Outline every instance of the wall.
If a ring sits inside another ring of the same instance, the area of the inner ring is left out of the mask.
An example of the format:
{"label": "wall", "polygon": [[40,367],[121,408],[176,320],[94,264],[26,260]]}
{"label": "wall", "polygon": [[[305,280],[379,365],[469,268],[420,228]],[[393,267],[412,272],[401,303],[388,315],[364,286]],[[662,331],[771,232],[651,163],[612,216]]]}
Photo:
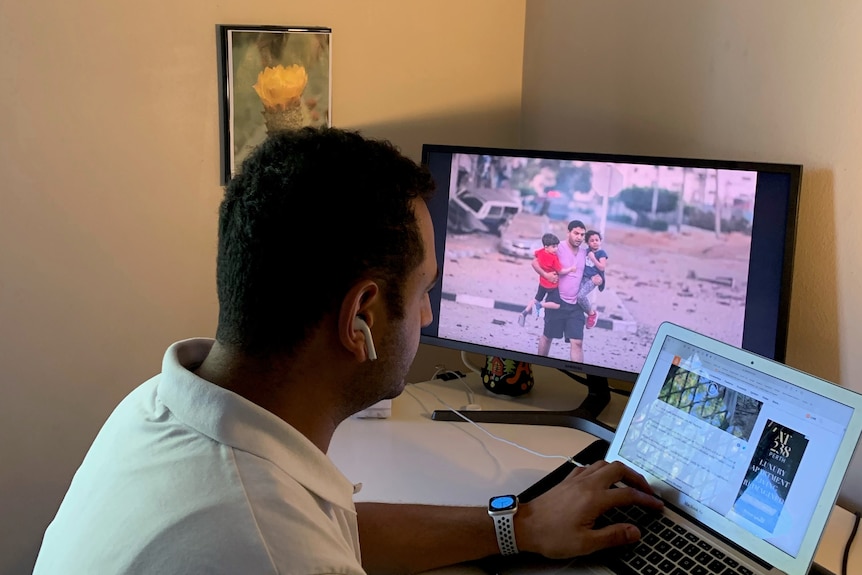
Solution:
{"label": "wall", "polygon": [[[333,27],[333,123],[391,139],[417,160],[422,142],[517,146],[796,162],[805,164],[788,363],[861,391],[853,376],[862,369],[860,313],[859,233],[853,231],[862,203],[861,124],[862,73],[856,61],[862,44],[852,25],[862,20],[862,6],[850,0],[818,4],[802,0],[606,2],[563,0],[485,0],[408,3],[391,0],[323,0],[285,5],[268,1],[109,3],[93,0],[49,1],[36,4],[0,3],[0,210],[0,375],[0,574],[29,572],[42,535],[89,443],[116,402],[135,385],[157,371],[164,347],[180,337],[213,334],[215,317],[214,272],[215,214],[220,197],[214,26],[218,23],[324,25]],[[460,368],[457,353],[423,346],[410,377],[426,379],[439,361]],[[844,502],[862,506],[862,470],[856,462],[842,494]]]}
{"label": "wall", "polygon": [[[862,4],[853,0],[818,3],[801,0],[712,0],[607,1],[532,0],[527,4],[522,129],[524,147],[798,163],[805,165],[791,308],[788,364],[861,392],[862,302],[857,295],[862,291],[859,220],[862,213],[862,72],[858,60],[862,45],[857,26],[862,20]],[[862,459],[858,451],[839,500],[853,509],[862,509]]]}
{"label": "wall", "polygon": [[0,7],[0,171],[0,325],[0,573],[29,573],[42,536],[90,442],[115,404],[136,385],[159,370],[162,351],[175,339],[215,333],[214,267],[217,207],[220,197],[215,24],[323,25],[333,27],[333,124],[391,139],[417,160],[423,141],[507,146],[518,144],[525,0],[402,2],[395,0],[284,2],[257,0],[216,2],[156,0],[138,3],[91,0],[51,0],[35,3],[3,2]]}

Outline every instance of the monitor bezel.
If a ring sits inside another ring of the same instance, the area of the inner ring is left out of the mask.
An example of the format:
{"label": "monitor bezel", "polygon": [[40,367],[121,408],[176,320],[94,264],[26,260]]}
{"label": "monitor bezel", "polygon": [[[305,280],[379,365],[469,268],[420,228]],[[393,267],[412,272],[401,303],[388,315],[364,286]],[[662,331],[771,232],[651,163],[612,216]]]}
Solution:
{"label": "monitor bezel", "polygon": [[[795,249],[802,175],[802,168],[800,164],[666,156],[621,154],[520,148],[509,148],[444,144],[423,144],[420,163],[427,168],[432,154],[466,154],[582,161],[671,166],[677,167],[753,171],[783,174],[789,177],[787,192],[780,285],[777,301],[774,347],[772,354],[759,352],[770,359],[784,363],[786,357]],[[634,382],[639,373],[586,363],[576,363],[557,358],[498,348],[492,346],[454,340],[430,334],[423,328],[419,341],[424,344],[473,353],[498,356],[565,371],[629,382]],[[435,228],[435,247],[442,270],[443,243],[447,232]],[[439,282],[430,293],[436,321],[442,294],[442,287]],[[440,201],[440,196],[448,192],[448,183],[445,190],[439,188],[431,202]]]}

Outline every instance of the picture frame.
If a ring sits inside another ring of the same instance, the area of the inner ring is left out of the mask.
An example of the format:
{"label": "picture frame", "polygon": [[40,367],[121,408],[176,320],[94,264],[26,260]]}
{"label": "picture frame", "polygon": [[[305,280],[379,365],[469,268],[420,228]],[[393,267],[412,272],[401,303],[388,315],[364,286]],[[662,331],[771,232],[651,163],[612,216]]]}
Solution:
{"label": "picture frame", "polygon": [[235,25],[221,24],[216,27],[217,41],[221,160],[220,165],[222,186],[238,172],[242,162],[252,149],[261,143],[270,131],[311,126],[331,126],[331,28],[325,27]]}

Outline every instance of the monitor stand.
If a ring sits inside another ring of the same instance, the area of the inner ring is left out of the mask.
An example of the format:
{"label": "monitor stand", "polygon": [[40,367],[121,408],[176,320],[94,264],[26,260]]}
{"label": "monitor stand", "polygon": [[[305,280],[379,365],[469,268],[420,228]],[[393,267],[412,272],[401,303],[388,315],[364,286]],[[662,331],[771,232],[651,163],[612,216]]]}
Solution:
{"label": "monitor stand", "polygon": [[614,428],[597,420],[598,416],[610,401],[610,387],[606,377],[588,375],[582,376],[567,371],[559,370],[570,377],[586,385],[588,389],[587,396],[580,405],[572,410],[562,411],[507,410],[491,411],[464,411],[436,410],[432,413],[431,420],[442,421],[463,421],[458,412],[476,423],[498,423],[532,425],[546,425],[573,428],[590,434],[609,442],[613,440]]}

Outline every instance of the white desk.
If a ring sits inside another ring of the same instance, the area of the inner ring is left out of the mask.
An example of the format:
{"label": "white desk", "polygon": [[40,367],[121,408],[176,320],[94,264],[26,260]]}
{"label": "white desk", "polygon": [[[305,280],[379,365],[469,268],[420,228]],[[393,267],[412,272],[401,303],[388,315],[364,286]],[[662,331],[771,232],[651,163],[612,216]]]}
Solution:
{"label": "white desk", "polygon": [[[427,389],[456,409],[467,403],[467,394],[463,382],[435,380],[408,387],[408,391],[393,401],[392,417],[385,419],[350,419],[338,427],[328,454],[352,482],[363,484],[356,501],[369,501],[484,506],[491,496],[522,491],[562,463],[562,459],[543,459],[491,438],[470,424],[430,420],[430,411],[446,408]],[[487,410],[510,409],[574,409],[585,396],[587,388],[573,381],[537,379],[535,389],[525,398],[505,399],[487,393],[476,375],[471,374],[465,380],[475,394],[474,401]],[[491,433],[541,453],[570,456],[589,445],[596,438],[583,432],[559,427],[491,424],[482,424]],[[834,573],[839,573],[843,547],[851,531],[854,517],[850,512],[836,506],[814,560]],[[601,421],[615,426],[625,405],[625,398],[613,393],[611,404],[602,412]],[[850,558],[848,573],[862,573],[862,554],[857,543]],[[435,573],[482,574],[476,567],[456,566]]]}

